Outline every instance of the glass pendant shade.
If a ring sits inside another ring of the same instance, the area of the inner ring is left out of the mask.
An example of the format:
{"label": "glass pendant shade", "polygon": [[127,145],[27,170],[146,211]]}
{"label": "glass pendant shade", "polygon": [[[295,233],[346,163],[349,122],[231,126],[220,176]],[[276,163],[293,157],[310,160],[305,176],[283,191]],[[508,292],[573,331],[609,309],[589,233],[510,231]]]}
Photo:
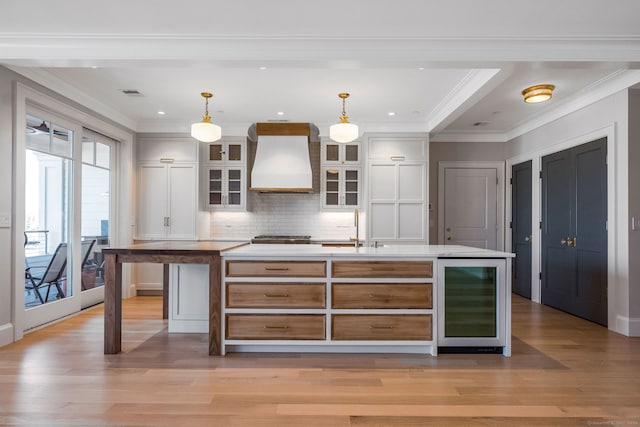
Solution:
{"label": "glass pendant shade", "polygon": [[339,143],[348,143],[353,141],[358,138],[359,133],[358,126],[354,124],[347,122],[342,122],[330,126],[330,138],[335,141]]}
{"label": "glass pendant shade", "polygon": [[199,141],[206,142],[213,142],[221,139],[221,127],[211,122],[211,118],[208,112],[208,99],[214,96],[208,92],[204,92],[200,95],[205,98],[205,113],[203,116],[202,121],[191,125],[191,136]]}
{"label": "glass pendant shade", "polygon": [[196,139],[203,142],[213,142],[221,139],[221,127],[212,123],[212,122],[203,120],[202,122],[191,124],[191,136]]}
{"label": "glass pendant shade", "polygon": [[358,138],[359,134],[358,126],[349,122],[345,109],[345,100],[351,95],[348,93],[339,93],[338,97],[342,99],[342,113],[340,117],[340,122],[331,126],[330,125],[329,135],[332,140],[341,143],[348,143],[353,141]]}

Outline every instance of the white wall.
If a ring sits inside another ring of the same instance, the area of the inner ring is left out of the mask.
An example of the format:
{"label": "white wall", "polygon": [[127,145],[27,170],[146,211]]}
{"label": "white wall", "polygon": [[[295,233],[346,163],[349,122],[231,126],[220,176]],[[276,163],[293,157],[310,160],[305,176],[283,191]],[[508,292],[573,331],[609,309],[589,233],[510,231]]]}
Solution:
{"label": "white wall", "polygon": [[[640,191],[637,186],[640,185],[640,158],[640,90],[629,90],[629,149],[628,156],[629,178],[629,216],[634,217],[637,222],[640,222]],[[633,336],[640,336],[640,261],[640,225],[637,225],[635,230],[629,232],[629,259],[632,260],[629,265],[629,318],[636,320],[630,324],[630,329]]]}
{"label": "white wall", "polygon": [[[608,294],[609,328],[626,335],[640,335],[640,330],[632,330],[640,319],[630,312],[629,298],[637,292],[638,276],[630,277],[629,260],[629,163],[628,159],[629,143],[628,90],[624,90],[556,120],[508,142],[505,153],[508,160],[507,171],[511,170],[509,165],[532,159],[535,175],[539,169],[541,157],[547,154],[597,139],[604,136],[608,137],[608,147],[609,215],[608,219],[609,239],[609,287]],[[539,218],[539,189],[534,188],[533,203],[534,217]],[[534,236],[533,253],[539,253],[539,243]],[[534,254],[534,267],[539,263],[538,257]]]}

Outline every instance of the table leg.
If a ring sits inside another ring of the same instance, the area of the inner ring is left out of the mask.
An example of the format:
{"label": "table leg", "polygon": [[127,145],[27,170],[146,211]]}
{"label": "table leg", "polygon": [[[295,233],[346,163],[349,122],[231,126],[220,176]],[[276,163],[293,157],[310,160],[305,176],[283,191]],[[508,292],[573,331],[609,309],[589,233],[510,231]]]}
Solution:
{"label": "table leg", "polygon": [[115,354],[121,352],[121,334],[122,312],[122,264],[117,262],[115,254],[105,254],[104,261],[104,340],[104,354]]}
{"label": "table leg", "polygon": [[217,355],[221,354],[221,268],[221,257],[216,255],[211,257],[209,264],[209,355]]}
{"label": "table leg", "polygon": [[162,292],[163,302],[163,319],[168,319],[169,305],[169,264],[163,264],[163,288]]}

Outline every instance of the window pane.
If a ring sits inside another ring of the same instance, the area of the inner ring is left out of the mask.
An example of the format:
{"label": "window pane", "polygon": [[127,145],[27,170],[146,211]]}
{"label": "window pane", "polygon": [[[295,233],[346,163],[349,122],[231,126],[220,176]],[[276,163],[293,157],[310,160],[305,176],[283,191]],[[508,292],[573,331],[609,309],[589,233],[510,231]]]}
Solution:
{"label": "window pane", "polygon": [[96,149],[96,160],[95,162],[96,166],[101,167],[106,169],[110,169],[111,153],[111,148],[109,145],[98,142],[96,142],[95,151]]}
{"label": "window pane", "polygon": [[102,268],[102,248],[109,246],[110,193],[110,170],[84,164],[82,168],[81,224],[82,256],[81,290],[85,291],[104,285],[104,273]]}
{"label": "window pane", "polygon": [[82,162],[89,164],[94,164],[94,140],[84,137],[83,136],[82,149]]}
{"label": "window pane", "polygon": [[69,158],[72,157],[72,131],[55,124],[53,124],[53,131],[51,141],[51,146],[50,153],[55,154]]}
{"label": "window pane", "polygon": [[51,123],[46,121],[43,119],[35,116],[27,115],[26,118],[26,147],[35,150],[45,152],[49,152]]}
{"label": "window pane", "polygon": [[70,250],[68,246],[70,223],[69,207],[71,200],[71,160],[41,152],[27,149],[25,155],[25,307],[31,307],[72,295],[72,284],[67,282],[65,263],[68,258]]}

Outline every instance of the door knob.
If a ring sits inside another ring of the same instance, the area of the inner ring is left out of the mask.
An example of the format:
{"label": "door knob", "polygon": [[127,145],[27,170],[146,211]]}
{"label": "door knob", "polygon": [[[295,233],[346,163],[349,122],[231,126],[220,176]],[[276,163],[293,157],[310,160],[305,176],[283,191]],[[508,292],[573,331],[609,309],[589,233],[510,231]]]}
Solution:
{"label": "door knob", "polygon": [[525,237],[525,241],[530,243],[532,241],[532,237],[533,236],[529,235]]}
{"label": "door knob", "polygon": [[567,237],[565,238],[564,238],[560,241],[563,246],[568,246],[568,242],[569,238]]}

